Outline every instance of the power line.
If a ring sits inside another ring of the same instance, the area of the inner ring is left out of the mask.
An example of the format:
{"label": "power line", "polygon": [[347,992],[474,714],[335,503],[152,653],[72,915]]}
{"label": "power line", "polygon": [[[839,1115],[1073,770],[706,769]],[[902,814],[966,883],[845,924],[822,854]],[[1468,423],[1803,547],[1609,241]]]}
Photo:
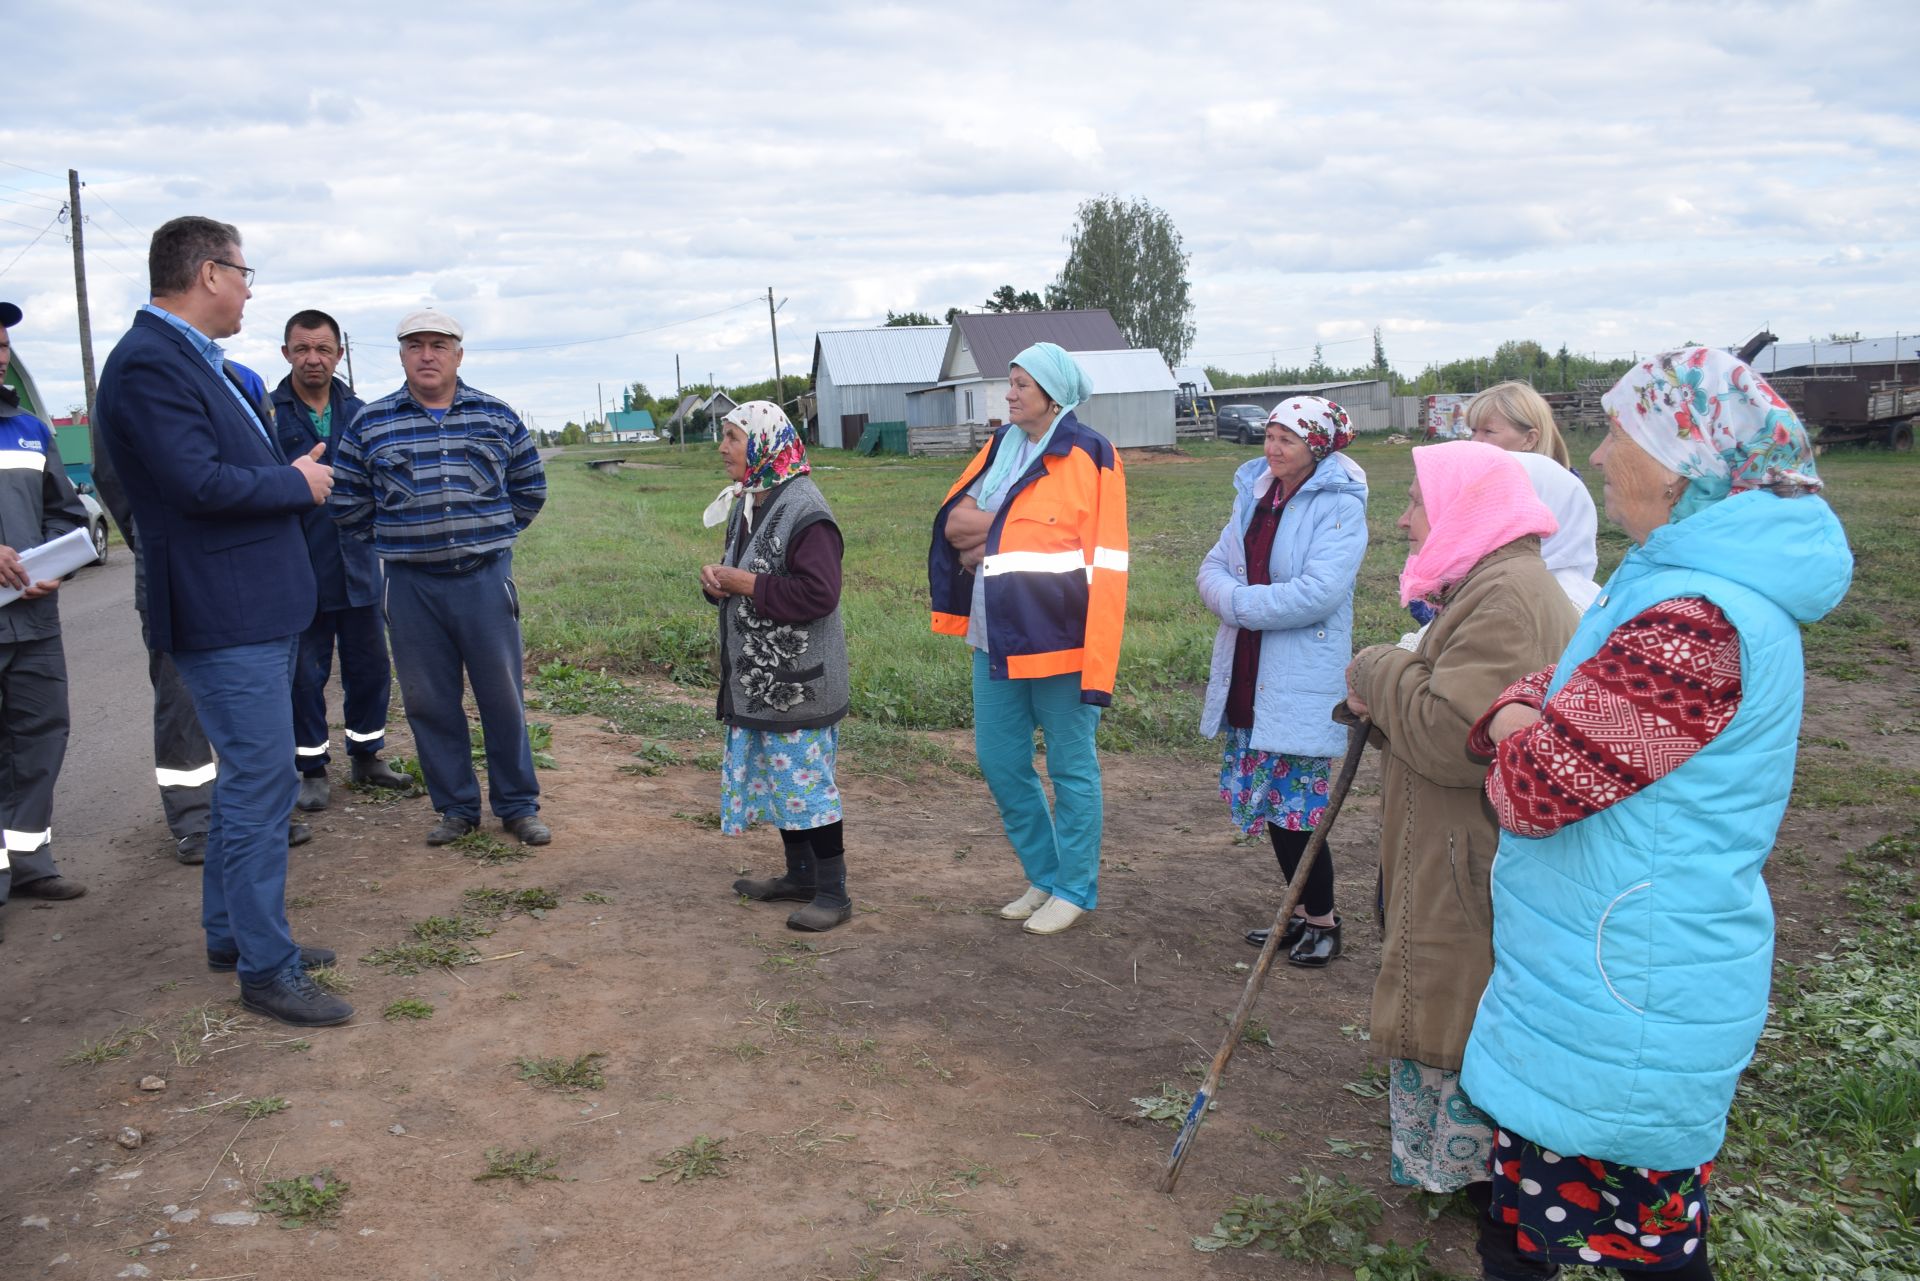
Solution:
{"label": "power line", "polygon": [[95,202],[104,206],[137,234],[145,235],[147,233],[129,220],[101,196],[91,188],[89,188],[89,196]]}
{"label": "power line", "polygon": [[4,269],[0,269],[0,278],[6,276],[24,255],[30,250],[62,219],[66,211],[63,206],[33,240],[26,245]]}
{"label": "power line", "polygon": [[472,351],[495,352],[520,352],[564,348],[622,339],[652,333],[720,315],[749,306],[759,305],[765,299],[757,296],[744,302],[734,304],[711,312],[621,334],[552,343],[510,347],[485,346],[468,348]]}
{"label": "power line", "polygon": [[[33,230],[37,229],[35,224],[25,223],[12,219],[0,218],[0,223],[22,227],[26,229]],[[56,211],[54,215],[57,219],[59,211]]]}
{"label": "power line", "polygon": [[[7,203],[27,205],[32,201],[39,201],[42,207],[57,207],[64,202],[0,184],[0,189],[14,191],[20,194],[11,197],[5,196],[0,196],[0,200]],[[23,195],[30,198],[26,200],[18,198]]]}
{"label": "power line", "polygon": [[52,174],[0,158],[0,164],[27,172],[33,173],[59,181],[62,179],[60,175]]}

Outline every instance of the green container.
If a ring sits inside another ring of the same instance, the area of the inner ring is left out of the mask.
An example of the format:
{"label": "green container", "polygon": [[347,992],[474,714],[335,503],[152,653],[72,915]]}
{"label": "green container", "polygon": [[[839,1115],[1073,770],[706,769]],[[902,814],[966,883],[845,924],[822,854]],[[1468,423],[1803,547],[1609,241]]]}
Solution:
{"label": "green container", "polygon": [[868,422],[864,430],[863,441],[867,435],[877,436],[880,442],[876,452],[905,456],[909,453],[907,424],[903,421]]}

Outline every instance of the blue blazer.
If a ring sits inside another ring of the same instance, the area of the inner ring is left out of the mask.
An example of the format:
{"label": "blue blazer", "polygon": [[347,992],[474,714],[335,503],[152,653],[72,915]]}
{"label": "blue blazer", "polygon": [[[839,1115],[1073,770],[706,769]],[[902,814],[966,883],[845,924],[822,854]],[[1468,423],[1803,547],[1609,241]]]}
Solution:
{"label": "blue blazer", "polygon": [[[319,610],[332,611],[378,604],[382,597],[382,570],[372,541],[346,535],[329,516],[327,505],[314,505],[301,515],[304,533],[316,579]],[[310,453],[316,444],[326,446],[322,461],[332,466],[340,438],[365,404],[336,377],[330,390],[331,410],[330,436],[324,439],[315,432],[308,409],[299,399],[289,375],[273,390],[270,401],[279,448],[290,459]]]}
{"label": "blue blazer", "polygon": [[307,483],[253,424],[223,380],[180,333],[157,317],[142,311],[106,360],[97,396],[98,429],[132,507],[140,534],[138,551],[146,579],[149,644],[162,653],[221,648],[291,637],[305,629],[315,616],[317,591],[299,516],[314,507]]}

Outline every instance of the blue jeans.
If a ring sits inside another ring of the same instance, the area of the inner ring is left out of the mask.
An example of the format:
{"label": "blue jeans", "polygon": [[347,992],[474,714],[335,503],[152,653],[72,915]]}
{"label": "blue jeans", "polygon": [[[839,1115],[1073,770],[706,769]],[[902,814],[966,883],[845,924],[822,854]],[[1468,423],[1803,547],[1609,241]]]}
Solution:
{"label": "blue jeans", "polygon": [[437,812],[478,823],[480,797],[463,700],[465,682],[470,680],[484,733],[489,799],[493,813],[504,821],[539,812],[539,788],[527,735],[523,696],[523,654],[517,594],[511,578],[511,556],[501,555],[468,573],[440,575],[401,561],[387,561],[387,618],[394,665],[431,803]]}
{"label": "blue jeans", "polygon": [[201,724],[220,761],[214,785],[203,874],[203,919],[208,951],[239,952],[238,970],[242,983],[267,983],[297,963],[298,954],[285,914],[288,820],[299,786],[288,747],[293,735],[291,694],[297,639],[291,636],[279,640],[207,650],[174,652],[172,661],[191,694]]}
{"label": "blue jeans", "polygon": [[[1102,787],[1095,737],[1102,708],[1082,702],[1080,673],[1033,679],[991,679],[985,651],[974,650],[973,685],[976,748],[979,764],[997,804],[1007,836],[1031,885],[1089,911],[1096,906],[1103,818]],[[1055,803],[1050,813],[1045,790],[1033,765],[1033,731],[1042,729]]]}

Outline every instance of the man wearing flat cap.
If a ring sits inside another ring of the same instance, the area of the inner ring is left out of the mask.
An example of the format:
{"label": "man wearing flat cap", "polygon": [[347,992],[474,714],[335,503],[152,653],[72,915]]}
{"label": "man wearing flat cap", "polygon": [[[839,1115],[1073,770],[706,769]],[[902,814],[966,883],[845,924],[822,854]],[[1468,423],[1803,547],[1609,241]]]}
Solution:
{"label": "man wearing flat cap", "polygon": [[84,887],[58,874],[52,855],[52,802],[70,731],[67,685],[55,580],[36,581],[24,570],[19,554],[86,525],[86,513],[66,473],[51,427],[21,407],[18,395],[3,382],[11,362],[11,332],[24,317],[16,304],[0,301],[0,587],[21,592],[0,610],[0,833],[0,906],[13,894],[24,898],[71,899],[84,894]]}
{"label": "man wearing flat cap", "polygon": [[539,788],[526,731],[519,601],[512,574],[512,545],[545,503],[545,474],[529,433],[509,405],[461,381],[463,327],[452,318],[431,309],[409,314],[397,327],[405,385],[366,407],[340,437],[333,461],[336,482],[328,511],[346,534],[371,540],[387,574],[386,610],[395,669],[431,802],[441,816],[426,843],[443,846],[477,829],[481,800],[463,702],[464,683],[471,682],[484,736],[490,806],[509,834],[528,845],[547,845],[551,832],[539,816]]}

